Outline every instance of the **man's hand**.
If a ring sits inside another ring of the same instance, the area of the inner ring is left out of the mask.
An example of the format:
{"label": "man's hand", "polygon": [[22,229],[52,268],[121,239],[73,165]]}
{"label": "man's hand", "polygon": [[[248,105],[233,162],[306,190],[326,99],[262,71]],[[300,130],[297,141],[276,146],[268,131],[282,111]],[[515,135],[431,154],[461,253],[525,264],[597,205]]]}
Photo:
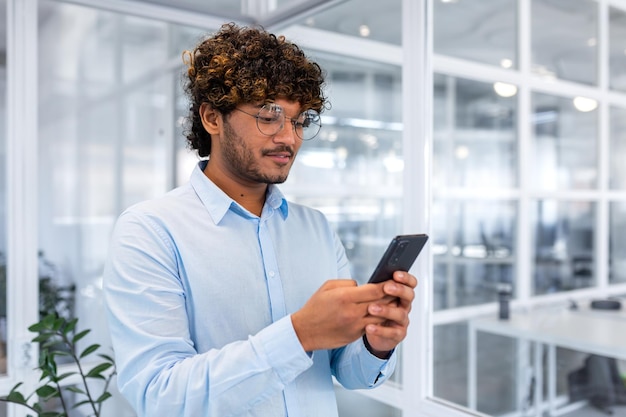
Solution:
{"label": "man's hand", "polygon": [[[337,348],[353,342],[364,334],[366,326],[373,326],[377,329],[386,321],[390,320],[389,313],[377,314],[373,315],[369,312],[370,306],[385,303],[384,286],[371,284],[360,286],[353,280],[338,279],[325,282],[313,295],[301,309],[291,315],[291,319],[297,335],[305,351]],[[376,339],[378,343],[376,348],[390,345]],[[394,298],[400,296],[392,291]],[[379,334],[380,330],[374,330],[375,335]],[[394,318],[400,314],[393,314]]]}
{"label": "man's hand", "polygon": [[415,296],[414,289],[417,285],[417,279],[411,274],[397,270],[391,280],[375,285],[381,287],[386,297],[382,300],[369,304],[368,313],[379,320],[366,325],[365,332],[366,341],[371,352],[376,356],[382,358],[388,357],[389,351],[393,350],[406,336],[412,302]]}

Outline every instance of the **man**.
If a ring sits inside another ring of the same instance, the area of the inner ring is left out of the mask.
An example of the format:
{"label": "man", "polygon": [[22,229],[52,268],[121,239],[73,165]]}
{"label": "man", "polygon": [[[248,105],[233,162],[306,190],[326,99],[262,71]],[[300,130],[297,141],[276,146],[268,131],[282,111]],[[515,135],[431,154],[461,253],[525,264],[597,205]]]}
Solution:
{"label": "man", "polygon": [[208,160],[201,161],[186,184],[160,198],[133,206],[121,214],[114,231],[103,285],[118,370],[118,387],[141,417],[244,416],[337,416],[332,377],[348,388],[372,388],[386,381],[395,366],[394,348],[405,338],[416,279],[410,273],[396,272],[392,281],[358,286],[350,277],[345,250],[321,212],[286,201],[275,184],[285,181],[303,140],[312,139],[320,129],[319,113],[327,103],[322,91],[324,80],[321,69],[294,44],[256,28],[240,28],[231,23],[183,56],[188,67],[186,90],[190,99],[190,125],[187,137],[191,147]]}

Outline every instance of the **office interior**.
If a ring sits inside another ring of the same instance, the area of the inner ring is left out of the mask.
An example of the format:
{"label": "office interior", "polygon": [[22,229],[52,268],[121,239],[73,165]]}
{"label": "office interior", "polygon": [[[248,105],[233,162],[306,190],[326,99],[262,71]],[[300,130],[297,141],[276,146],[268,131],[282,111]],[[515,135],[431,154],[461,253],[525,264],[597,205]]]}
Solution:
{"label": "office interior", "polygon": [[[111,226],[123,209],[136,202],[155,197],[186,181],[198,158],[186,148],[182,127],[188,108],[182,89],[182,53],[226,22],[261,25],[296,42],[327,71],[327,93],[333,106],[322,114],[323,130],[315,140],[305,143],[287,182],[281,188],[291,200],[316,207],[326,214],[346,246],[355,279],[364,282],[392,236],[403,233],[428,233],[431,240],[411,271],[420,279],[409,333],[399,350],[400,363],[391,381],[373,391],[347,391],[337,386],[339,415],[347,417],[607,415],[585,400],[571,396],[570,376],[592,355],[614,358],[622,379],[626,350],[625,313],[590,309],[592,300],[623,299],[626,283],[626,0],[0,0],[0,252],[0,396],[6,395],[17,382],[36,388],[37,348],[28,329],[48,307],[79,319],[78,326],[93,330],[83,343],[109,344],[102,302],[102,273]],[[103,416],[132,417],[134,413],[113,387],[114,396],[103,404]],[[0,416],[27,416],[27,409],[0,402]],[[509,319],[500,318],[502,305],[508,305]],[[91,415],[79,406],[74,416]]]}

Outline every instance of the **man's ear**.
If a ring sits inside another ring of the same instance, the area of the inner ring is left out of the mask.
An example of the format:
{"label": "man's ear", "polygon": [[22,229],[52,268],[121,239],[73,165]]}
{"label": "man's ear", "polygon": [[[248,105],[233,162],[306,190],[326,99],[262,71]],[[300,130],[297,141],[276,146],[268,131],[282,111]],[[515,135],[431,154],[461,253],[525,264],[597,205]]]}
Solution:
{"label": "man's ear", "polygon": [[199,113],[203,126],[208,133],[212,135],[215,134],[219,134],[221,126],[222,120],[222,116],[220,112],[207,103],[202,103],[199,110]]}

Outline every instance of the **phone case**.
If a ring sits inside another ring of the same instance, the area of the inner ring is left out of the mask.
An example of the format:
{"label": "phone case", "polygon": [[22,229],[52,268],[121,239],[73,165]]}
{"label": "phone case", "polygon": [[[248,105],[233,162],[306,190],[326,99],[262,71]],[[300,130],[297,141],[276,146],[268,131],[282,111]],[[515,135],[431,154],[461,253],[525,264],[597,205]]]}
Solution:
{"label": "phone case", "polygon": [[371,283],[379,283],[391,279],[394,272],[399,270],[407,272],[412,266],[417,257],[425,245],[428,239],[427,234],[415,234],[411,235],[399,235],[393,238],[379,262],[368,282]]}

